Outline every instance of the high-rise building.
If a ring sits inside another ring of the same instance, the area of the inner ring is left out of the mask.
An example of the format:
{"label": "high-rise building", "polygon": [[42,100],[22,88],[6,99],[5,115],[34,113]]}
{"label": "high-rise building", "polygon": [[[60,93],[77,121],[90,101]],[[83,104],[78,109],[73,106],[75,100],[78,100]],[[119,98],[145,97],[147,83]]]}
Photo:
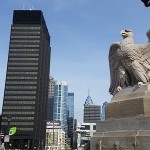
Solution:
{"label": "high-rise building", "polygon": [[72,139],[71,140],[71,146],[73,150],[73,146],[74,140],[73,142],[74,132],[74,93],[68,93],[67,103],[68,109],[68,138]]}
{"label": "high-rise building", "polygon": [[47,110],[48,108],[47,113],[47,121],[52,121],[53,119],[53,111],[54,97],[54,89],[55,81],[53,77],[51,76],[50,75],[49,82],[49,88],[48,99]]}
{"label": "high-rise building", "polygon": [[88,91],[88,97],[86,99],[84,106],[91,105],[93,105],[93,102],[91,97],[90,96],[89,89]]}
{"label": "high-rise building", "polygon": [[88,95],[88,96],[85,102],[84,107],[84,111],[83,122],[86,123],[96,123],[96,121],[100,121],[100,117],[101,111],[100,105],[97,105],[93,104],[92,98],[91,98],[89,94]]}
{"label": "high-rise building", "polygon": [[47,108],[48,92],[49,71],[50,65],[50,38],[46,24],[41,10],[15,10],[13,16],[13,22],[11,28],[9,51],[7,67],[6,80],[5,85],[4,98],[2,110],[2,131],[6,134],[8,134],[9,127],[17,127],[17,131],[11,138],[9,145],[11,145],[11,148],[24,149],[37,149],[42,150],[45,146],[46,119],[47,111],[46,106]]}
{"label": "high-rise building", "polygon": [[54,98],[53,113],[53,119],[56,120],[60,120],[61,122],[61,127],[67,134],[68,130],[67,120],[68,116],[67,105],[68,89],[68,83],[65,81],[60,81],[56,80],[55,82],[54,89]]}
{"label": "high-rise building", "polygon": [[67,102],[68,110],[69,114],[68,112],[70,118],[74,118],[74,93],[69,92],[68,95]]}

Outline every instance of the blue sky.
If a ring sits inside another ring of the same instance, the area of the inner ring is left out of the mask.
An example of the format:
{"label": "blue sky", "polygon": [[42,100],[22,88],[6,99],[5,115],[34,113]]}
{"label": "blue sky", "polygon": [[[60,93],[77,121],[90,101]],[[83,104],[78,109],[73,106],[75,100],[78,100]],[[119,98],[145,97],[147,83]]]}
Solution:
{"label": "blue sky", "polygon": [[148,29],[150,29],[150,22],[149,20],[150,8],[146,8],[140,0],[69,0],[0,0],[0,71],[0,110],[3,102],[4,85],[5,81],[7,63],[9,43],[10,29],[12,21],[13,10],[34,9],[42,10],[44,15],[51,38],[51,46],[52,50],[51,57],[51,69],[50,74],[57,80],[64,80],[68,82],[69,86],[69,91],[75,93],[75,116],[81,123],[83,114],[83,105],[88,95],[88,88],[90,91],[90,95],[92,98],[94,103],[101,105],[103,102],[112,100],[108,92],[109,84],[109,77],[108,54],[110,45],[114,42],[121,41],[120,30],[125,29],[132,29],[134,33],[136,43],[144,43],[148,41],[145,34]]}

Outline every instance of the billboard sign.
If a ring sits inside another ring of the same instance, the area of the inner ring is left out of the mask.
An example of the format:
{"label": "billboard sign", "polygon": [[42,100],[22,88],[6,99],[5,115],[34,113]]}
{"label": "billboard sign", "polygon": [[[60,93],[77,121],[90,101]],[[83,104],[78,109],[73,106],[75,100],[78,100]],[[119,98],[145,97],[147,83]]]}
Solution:
{"label": "billboard sign", "polygon": [[9,142],[10,138],[10,135],[5,135],[4,138],[4,142]]}

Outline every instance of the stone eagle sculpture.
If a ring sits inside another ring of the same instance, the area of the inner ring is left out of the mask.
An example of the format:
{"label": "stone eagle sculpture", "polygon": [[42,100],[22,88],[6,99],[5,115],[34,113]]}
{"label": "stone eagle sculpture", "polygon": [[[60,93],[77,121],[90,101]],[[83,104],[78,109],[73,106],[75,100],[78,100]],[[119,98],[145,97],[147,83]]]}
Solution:
{"label": "stone eagle sculpture", "polygon": [[150,0],[140,0],[144,3],[145,7],[149,7],[150,5]]}
{"label": "stone eagle sculpture", "polygon": [[109,90],[110,94],[115,95],[115,93],[124,88],[131,86],[145,84],[149,82],[150,78],[150,29],[147,33],[147,36],[149,40],[148,43],[144,44],[135,44],[134,41],[133,32],[130,30],[128,29],[120,31],[123,38],[124,39],[120,42],[113,43],[110,47],[109,53],[109,57],[110,77],[110,86]]}

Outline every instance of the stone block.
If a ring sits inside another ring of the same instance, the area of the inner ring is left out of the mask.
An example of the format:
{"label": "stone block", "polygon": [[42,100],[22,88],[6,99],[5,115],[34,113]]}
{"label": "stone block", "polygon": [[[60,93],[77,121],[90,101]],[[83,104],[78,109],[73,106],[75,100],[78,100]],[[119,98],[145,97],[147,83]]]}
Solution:
{"label": "stone block", "polygon": [[142,85],[141,87],[136,86],[127,88],[120,91],[113,97],[112,98],[111,102],[106,105],[106,119],[115,118],[124,118],[129,117],[146,116],[150,116],[150,84],[146,85]]}
{"label": "stone block", "polygon": [[[150,130],[136,131],[121,131],[115,130],[117,131],[102,132],[98,132],[94,133],[94,135],[91,139],[91,150],[100,150],[100,145],[101,147],[101,150],[109,149],[113,149],[115,143],[116,144],[117,142],[118,147],[123,150],[126,150],[133,149],[135,145],[136,150],[150,150]],[[101,142],[101,145],[100,144]]]}
{"label": "stone block", "polygon": [[124,130],[130,131],[135,130],[150,130],[150,117],[134,117],[132,118],[127,118],[115,119],[111,119],[104,121],[100,121],[96,122],[96,132],[105,132],[109,131]]}

